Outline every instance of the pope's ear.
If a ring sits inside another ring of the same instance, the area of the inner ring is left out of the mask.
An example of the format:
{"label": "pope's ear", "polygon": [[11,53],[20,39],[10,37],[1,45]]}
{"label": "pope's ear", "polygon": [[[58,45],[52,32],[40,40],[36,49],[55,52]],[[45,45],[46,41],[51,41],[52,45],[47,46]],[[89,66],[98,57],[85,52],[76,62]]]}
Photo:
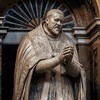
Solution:
{"label": "pope's ear", "polygon": [[46,17],[45,21],[48,25],[49,22],[49,19],[47,18]]}

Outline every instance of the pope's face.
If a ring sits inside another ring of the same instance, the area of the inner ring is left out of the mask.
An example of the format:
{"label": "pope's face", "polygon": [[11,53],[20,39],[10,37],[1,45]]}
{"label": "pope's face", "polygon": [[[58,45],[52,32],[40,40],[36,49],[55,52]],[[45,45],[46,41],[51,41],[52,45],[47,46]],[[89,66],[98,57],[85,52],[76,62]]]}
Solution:
{"label": "pope's face", "polygon": [[55,35],[55,36],[60,34],[62,27],[62,26],[64,19],[64,15],[57,13],[53,13],[52,15],[48,17],[47,23],[47,27],[50,33],[50,34]]}

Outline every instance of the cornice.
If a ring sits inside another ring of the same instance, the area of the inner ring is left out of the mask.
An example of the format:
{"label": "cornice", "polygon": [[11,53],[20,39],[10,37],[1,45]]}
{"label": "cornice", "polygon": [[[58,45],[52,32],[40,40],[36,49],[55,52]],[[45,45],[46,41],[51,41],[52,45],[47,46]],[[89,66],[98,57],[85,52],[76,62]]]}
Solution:
{"label": "cornice", "polygon": [[4,17],[0,17],[0,25],[1,27]]}
{"label": "cornice", "polygon": [[[79,27],[69,28],[65,28],[67,29],[62,31],[65,31],[67,33],[72,33],[76,40],[77,40],[77,44],[90,44],[96,41],[100,36],[100,31],[99,33],[100,29],[100,18],[96,18],[92,20],[90,24],[85,27]],[[0,39],[2,37],[3,38],[7,33],[7,31],[29,31],[31,30],[23,29],[12,29],[8,27],[0,26]],[[0,21],[2,24],[3,17],[0,17]]]}
{"label": "cornice", "polygon": [[7,33],[7,31],[9,27],[6,27],[0,26],[0,38],[4,38],[4,37]]}
{"label": "cornice", "polygon": [[72,32],[75,37],[77,38],[78,44],[90,44],[96,41],[100,36],[100,31],[99,33],[100,29],[100,18],[96,18],[93,20],[92,21],[89,25],[86,26],[88,27],[75,27],[73,28],[73,32]]}

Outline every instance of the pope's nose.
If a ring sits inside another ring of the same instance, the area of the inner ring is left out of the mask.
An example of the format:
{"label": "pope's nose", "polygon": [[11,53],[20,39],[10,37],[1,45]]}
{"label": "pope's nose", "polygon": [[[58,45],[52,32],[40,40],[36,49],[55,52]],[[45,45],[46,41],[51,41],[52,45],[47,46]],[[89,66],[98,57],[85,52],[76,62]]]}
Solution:
{"label": "pope's nose", "polygon": [[61,25],[61,22],[59,21],[56,23],[59,25]]}

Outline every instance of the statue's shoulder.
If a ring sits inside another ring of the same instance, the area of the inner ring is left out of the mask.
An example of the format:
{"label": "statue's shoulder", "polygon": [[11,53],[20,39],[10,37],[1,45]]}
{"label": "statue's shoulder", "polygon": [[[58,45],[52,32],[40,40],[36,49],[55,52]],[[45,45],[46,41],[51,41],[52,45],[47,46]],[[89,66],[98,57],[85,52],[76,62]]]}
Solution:
{"label": "statue's shoulder", "polygon": [[32,35],[32,36],[36,34],[37,32],[38,34],[37,29],[38,31],[38,27],[28,32],[27,34]]}
{"label": "statue's shoulder", "polygon": [[64,32],[62,32],[62,35],[63,39],[70,41],[72,39]]}
{"label": "statue's shoulder", "polygon": [[66,38],[68,38],[68,35],[64,32],[62,32],[62,36]]}
{"label": "statue's shoulder", "polygon": [[71,37],[69,36],[64,32],[62,32],[62,35],[63,39],[73,45],[75,45],[75,44]]}
{"label": "statue's shoulder", "polygon": [[33,38],[38,37],[41,32],[41,30],[42,30],[40,25],[31,31],[27,33],[27,35]]}

